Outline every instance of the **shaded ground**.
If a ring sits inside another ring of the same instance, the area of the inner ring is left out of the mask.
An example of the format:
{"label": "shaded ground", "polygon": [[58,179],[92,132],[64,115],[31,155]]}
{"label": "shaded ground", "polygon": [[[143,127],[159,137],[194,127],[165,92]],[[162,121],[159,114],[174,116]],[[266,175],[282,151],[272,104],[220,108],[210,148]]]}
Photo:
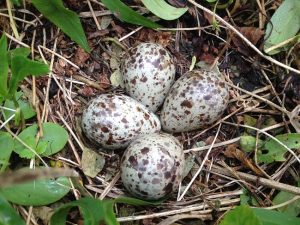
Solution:
{"label": "shaded ground", "polygon": [[[299,177],[299,166],[293,156],[286,154],[286,162],[275,162],[267,165],[262,163],[258,164],[253,160],[254,153],[247,153],[241,150],[237,139],[245,132],[255,137],[258,132],[238,125],[249,125],[260,130],[269,126],[268,132],[272,135],[283,133],[295,132],[287,116],[278,109],[244,91],[248,91],[272,102],[280,108],[285,108],[291,111],[300,103],[300,79],[298,75],[290,73],[260,57],[246,44],[232,32],[219,23],[215,27],[211,25],[213,18],[190,4],[188,13],[175,22],[158,21],[166,28],[159,30],[142,28],[121,22],[107,11],[103,5],[95,1],[91,1],[92,11],[86,2],[67,0],[66,5],[81,16],[81,20],[92,50],[90,54],[86,53],[48,21],[42,18],[32,24],[16,20],[20,34],[24,37],[21,42],[34,47],[36,55],[42,54],[51,64],[52,76],[36,78],[36,88],[32,84],[32,79],[25,80],[21,88],[25,90],[34,90],[39,101],[38,105],[40,116],[45,115],[44,120],[53,121],[63,125],[68,124],[74,133],[65,150],[52,158],[45,159],[49,164],[74,168],[80,173],[80,182],[74,183],[75,190],[60,202],[66,202],[87,195],[98,197],[115,198],[126,193],[118,175],[120,158],[122,151],[100,153],[105,161],[104,167],[94,179],[83,174],[81,163],[82,150],[75,139],[78,139],[91,148],[96,149],[82,135],[78,125],[83,109],[91,98],[101,93],[114,92],[123,92],[122,88],[111,84],[111,77],[118,68],[123,52],[140,42],[156,42],[162,44],[173,54],[178,78],[189,69],[193,57],[210,65],[218,65],[224,79],[232,85],[230,92],[230,103],[221,120],[225,121],[218,132],[219,121],[206,129],[176,135],[186,149],[186,157],[194,159],[191,170],[182,182],[182,189],[187,186],[196,173],[209,148],[210,153],[199,176],[194,181],[181,202],[176,202],[176,193],[159,206],[139,207],[119,205],[117,209],[117,217],[129,224],[157,224],[170,216],[177,215],[177,224],[204,224],[198,218],[206,220],[205,224],[214,224],[233,206],[239,204],[241,193],[250,203],[254,198],[258,205],[264,207],[272,205],[271,199],[278,193],[277,182],[294,185]],[[263,45],[264,27],[280,1],[274,1],[263,6],[268,17],[261,16],[255,1],[237,1],[226,9],[217,10],[218,15],[233,25],[260,50]],[[284,63],[288,62],[299,71],[299,46],[294,46],[290,52],[283,52],[276,55],[276,59]],[[270,188],[264,181],[256,182],[246,175],[250,174],[274,181],[275,189]],[[0,28],[11,34],[6,17],[0,17]],[[19,11],[14,16],[30,21],[34,20],[33,15]],[[15,168],[28,163],[14,156],[11,167]],[[69,218],[74,223],[82,223],[79,213],[75,211]],[[44,223],[34,213],[33,218],[39,225]],[[216,136],[217,147],[210,149],[210,145]],[[27,11],[39,16],[37,11],[28,6]],[[132,6],[142,7],[135,1],[126,1]],[[172,0],[173,4],[184,5],[184,1]],[[11,47],[19,46],[15,41],[11,39]],[[37,50],[39,45],[44,46],[39,53]],[[195,218],[182,219],[192,214]],[[94,12],[97,16],[96,22],[93,17]],[[137,216],[136,220],[128,216]],[[240,171],[240,175],[232,171]],[[267,137],[260,135],[263,140]]]}

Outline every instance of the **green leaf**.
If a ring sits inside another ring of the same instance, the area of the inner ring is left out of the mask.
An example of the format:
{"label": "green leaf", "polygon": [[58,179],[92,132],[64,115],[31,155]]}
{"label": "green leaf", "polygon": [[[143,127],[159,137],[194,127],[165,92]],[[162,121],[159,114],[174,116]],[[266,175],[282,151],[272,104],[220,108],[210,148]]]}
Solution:
{"label": "green leaf", "polygon": [[[240,146],[242,149],[243,150],[247,152],[251,152],[255,150],[256,144],[256,138],[252,136],[246,135],[244,135],[240,137]],[[257,147],[259,148],[263,145],[263,141],[259,139],[258,140]]]}
{"label": "green leaf", "polygon": [[165,0],[141,0],[143,3],[147,8],[147,9],[160,18],[164,19],[165,20],[174,20],[182,16],[188,9],[187,7],[183,8],[177,8],[170,5],[165,2]]}
{"label": "green leaf", "polygon": [[0,95],[4,97],[8,94],[7,84],[8,74],[9,65],[8,65],[7,46],[7,39],[5,34],[3,34],[0,40],[0,79],[1,80],[0,85]]}
{"label": "green leaf", "polygon": [[78,15],[74,12],[65,8],[61,0],[32,0],[33,5],[49,20],[57,26],[74,41],[83,48],[87,52],[91,52],[83,29],[79,19]]}
{"label": "green leaf", "polygon": [[28,57],[31,52],[30,48],[22,47],[18,48],[16,48],[11,50],[8,52],[10,60],[10,62],[13,57],[18,55],[19,56]]}
{"label": "green leaf", "polygon": [[265,225],[260,221],[251,208],[246,205],[242,205],[235,208],[227,213],[224,218],[221,222],[220,225]]}
{"label": "green leaf", "polygon": [[261,208],[254,208],[252,209],[256,217],[260,220],[263,225],[285,225],[283,224],[290,225],[299,225],[300,223],[300,219],[296,217],[293,217],[287,214],[279,212],[274,210],[270,210]]}
{"label": "green leaf", "polygon": [[42,205],[46,205],[57,201],[66,195],[69,191],[71,187],[68,178],[62,177],[55,180],[50,179],[46,179],[36,180],[31,182],[7,187],[0,190],[0,194],[4,196],[7,200],[16,204],[22,205],[35,206]]}
{"label": "green leaf", "polygon": [[9,83],[9,92],[10,96],[14,95],[17,89],[18,85],[19,82],[23,80],[26,76],[31,75],[36,76],[45,74],[49,72],[49,68],[46,64],[31,60],[28,59],[21,55],[16,54],[18,55],[12,55],[12,59],[11,66],[12,76]]}
{"label": "green leaf", "polygon": [[265,40],[264,48],[265,52],[270,55],[276,54],[284,49],[281,48],[270,51],[266,51],[271,47],[279,44],[289,39],[294,37],[298,32],[300,28],[300,0],[285,0],[276,11],[271,18],[270,22],[267,25],[265,36],[266,42]]}
{"label": "green leaf", "polygon": [[[18,103],[19,107],[22,112],[24,119],[29,119],[36,115],[36,113],[31,106],[23,97],[24,93],[20,91],[15,94],[16,99]],[[10,100],[6,100],[4,106],[8,108],[16,110],[14,102]],[[14,113],[14,112],[6,110],[4,110],[4,112],[6,119],[13,115]]]}
{"label": "green leaf", "polygon": [[22,0],[11,0],[13,4],[17,6],[21,6]]}
{"label": "green leaf", "polygon": [[0,171],[4,171],[4,170],[7,166],[9,164],[9,160],[12,152],[13,151],[14,143],[12,138],[10,134],[7,132],[0,131]]}
{"label": "green leaf", "polygon": [[119,0],[113,0],[115,1],[109,0],[101,0],[104,5],[122,21],[130,23],[137,25],[140,25],[151,28],[157,28],[161,26],[158,24],[142,16],[136,12]]}
{"label": "green leaf", "polygon": [[58,152],[63,149],[68,140],[69,137],[67,132],[64,128],[57,124],[48,122],[43,124],[43,131],[44,135],[40,140],[40,141],[44,141],[48,143],[48,144],[46,151],[41,155],[45,156],[49,156],[54,154]]}
{"label": "green leaf", "polygon": [[56,210],[51,218],[50,223],[52,225],[61,225],[66,224],[66,219],[69,212],[73,207],[78,207],[84,220],[84,225],[96,225],[100,224],[113,225],[117,225],[119,224],[116,219],[114,214],[113,209],[114,202],[112,201],[100,200],[88,197],[86,197],[66,204],[62,206]]}
{"label": "green leaf", "polygon": [[[40,138],[38,143],[36,143],[36,137],[38,130],[38,126],[35,124],[27,128],[21,132],[18,136],[20,139],[26,143],[35,150],[35,151],[43,156],[49,156],[58,152],[63,149],[63,148],[67,142],[68,138],[68,134],[66,130],[62,127],[60,125],[48,122],[49,123],[43,123],[42,128],[43,126],[43,137]],[[20,155],[20,157],[28,158],[32,158],[36,155],[32,151],[28,149],[22,144],[17,140],[15,140],[15,146],[14,151]]]}
{"label": "green leaf", "polygon": [[[291,203],[277,209],[279,211],[292,216],[298,216],[300,213],[300,199],[298,199]],[[274,197],[273,202],[273,204],[276,205],[283,203],[292,199],[298,195],[283,191],[281,191]]]}
{"label": "green leaf", "polygon": [[0,224],[3,225],[25,225],[25,223],[19,215],[12,206],[8,203],[4,197],[0,195]]}
{"label": "green leaf", "polygon": [[[284,154],[286,153],[287,149],[281,145],[276,141],[272,139],[268,139],[270,140],[266,141],[263,147],[263,151],[258,151],[258,160],[259,162],[270,163],[274,161],[285,161]],[[291,149],[296,148],[300,148],[300,133],[290,133],[286,134],[283,134],[275,136],[276,140],[277,139],[289,148]]]}

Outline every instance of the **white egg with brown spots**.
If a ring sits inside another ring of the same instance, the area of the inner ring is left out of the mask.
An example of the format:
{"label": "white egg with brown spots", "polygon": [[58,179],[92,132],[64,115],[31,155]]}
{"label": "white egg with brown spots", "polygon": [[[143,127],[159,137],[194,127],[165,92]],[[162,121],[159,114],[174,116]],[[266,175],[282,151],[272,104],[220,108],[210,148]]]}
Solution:
{"label": "white egg with brown spots", "polygon": [[102,94],[89,102],[88,106],[84,111],[82,117],[82,129],[88,139],[94,143],[108,149],[118,149],[127,147],[131,141],[139,135],[144,134],[148,134],[160,131],[161,125],[158,117],[151,112],[143,105],[130,97],[119,94]]}
{"label": "white egg with brown spots", "polygon": [[221,78],[219,74],[213,71],[203,70],[197,70],[188,72],[177,80],[170,90],[162,108],[161,115],[161,122],[163,130],[174,133],[179,132],[183,132],[195,130],[211,124],[213,123],[221,117],[228,104],[229,98],[229,91],[227,86]]}
{"label": "white egg with brown spots", "polygon": [[163,133],[155,133],[153,134],[140,136],[131,143],[125,152],[121,161],[121,178],[126,189],[134,196],[143,199],[150,200],[154,200],[162,198],[168,195],[178,188],[178,187],[183,175],[184,163],[184,155],[182,146],[178,140],[169,134]]}
{"label": "white egg with brown spots", "polygon": [[170,53],[159,44],[151,43],[142,43],[132,48],[125,55],[121,65],[121,72],[126,92],[132,97],[145,105],[149,109],[154,112],[161,106],[170,88],[174,81],[175,75],[175,67]]}

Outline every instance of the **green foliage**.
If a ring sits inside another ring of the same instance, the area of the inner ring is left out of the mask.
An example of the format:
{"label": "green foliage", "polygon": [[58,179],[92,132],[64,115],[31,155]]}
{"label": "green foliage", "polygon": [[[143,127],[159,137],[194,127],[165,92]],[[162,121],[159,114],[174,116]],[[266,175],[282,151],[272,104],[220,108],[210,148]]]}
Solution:
{"label": "green foliage", "polygon": [[[1,57],[0,66],[1,69],[0,74],[1,81],[0,84],[0,103],[6,100],[12,101],[14,106],[13,108],[16,109],[15,116],[15,120],[17,123],[22,120],[23,113],[20,108],[17,101],[16,92],[19,84],[25,77],[30,75],[37,76],[44,74],[49,72],[49,68],[46,64],[31,60],[27,59],[30,52],[30,50],[26,48],[20,48],[7,51],[7,39],[4,33],[0,40],[0,59]],[[29,113],[28,109],[23,103],[23,109],[25,109],[27,114],[32,114],[32,112]],[[11,75],[9,79],[8,74],[9,66],[11,70]]]}
{"label": "green foliage", "polygon": [[71,187],[70,186],[68,178],[61,177],[55,180],[49,179],[42,179],[22,184],[15,185],[0,189],[0,194],[7,200],[16,204],[22,205],[35,206],[42,205],[46,205],[57,201],[66,195],[69,191]]}
{"label": "green foliage", "polygon": [[[272,139],[268,139],[265,143],[263,147],[263,151],[258,152],[258,160],[259,162],[270,163],[274,161],[285,161],[284,155],[287,151],[288,150],[276,141]],[[275,136],[276,140],[277,139],[289,148],[293,149],[294,148],[300,148],[300,134],[298,133],[289,133],[287,134],[283,134]]]}
{"label": "green foliage", "polygon": [[220,225],[262,225],[264,224],[260,221],[251,208],[246,205],[242,205],[235,208],[227,213],[224,218],[221,222]]}
{"label": "green foliage", "polygon": [[3,225],[25,225],[25,223],[22,219],[17,213],[12,206],[8,203],[4,197],[0,195],[0,224]]}
{"label": "green foliage", "polygon": [[115,1],[107,0],[101,0],[101,1],[111,12],[115,14],[115,16],[119,18],[122,21],[130,23],[137,25],[140,25],[151,28],[157,28],[161,26],[158,24],[142,16],[136,12],[119,0],[113,0]]}
{"label": "green foliage", "polygon": [[188,9],[187,7],[183,8],[177,8],[170,5],[165,2],[165,0],[142,0],[143,4],[147,7],[147,9],[160,18],[164,19],[165,20],[174,20],[182,16]]}
{"label": "green foliage", "polygon": [[[252,136],[248,135],[244,135],[240,137],[240,145],[243,150],[247,152],[251,152],[251,151],[255,150],[256,144],[256,138]],[[261,141],[263,140],[258,139],[257,147],[259,148],[261,147],[263,142]]]}
{"label": "green foliage", "polygon": [[27,59],[27,55],[16,54],[12,54],[11,62],[11,66],[12,76],[9,82],[9,94],[10,98],[14,95],[17,90],[18,86],[18,85],[26,76],[30,75],[37,76],[45,74],[49,72],[49,68],[46,64],[39,62]]}
{"label": "green foliage", "polygon": [[86,197],[66,204],[58,208],[54,213],[51,218],[50,223],[52,225],[61,225],[66,224],[66,219],[69,212],[73,207],[78,207],[84,220],[84,225],[95,225],[102,224],[111,225],[115,225],[119,224],[116,219],[113,209],[114,202],[109,200],[105,200],[101,201],[97,199]]}
{"label": "green foliage", "polygon": [[[300,213],[300,199],[298,199],[284,206],[277,209],[279,211],[287,214],[293,216],[298,216]],[[283,203],[292,199],[296,197],[298,195],[295,195],[295,194],[283,191],[281,191],[274,197],[273,202],[273,204],[276,205]],[[300,185],[300,180],[298,183],[298,188]]]}
{"label": "green foliage", "polygon": [[[68,139],[68,134],[66,130],[60,126],[54,123],[47,122],[42,124],[43,130],[43,135],[36,143],[36,137],[38,130],[37,124],[31,125],[33,126],[28,127],[19,134],[18,137],[29,146],[39,154],[43,156],[48,156],[56,153],[62,150]],[[36,155],[29,149],[28,149],[21,143],[17,140],[15,140],[15,147],[14,151],[21,157],[26,158],[32,158]]]}
{"label": "green foliage", "polygon": [[[285,161],[285,159],[284,155],[287,151],[288,150],[276,141],[272,139],[265,140],[267,141],[258,140],[258,150],[257,154],[258,158],[258,162],[267,164],[271,163],[275,161]],[[300,148],[300,134],[298,133],[286,133],[288,134],[284,134],[276,135],[275,138],[286,146],[291,149],[296,148],[294,149]],[[241,136],[240,143],[241,148],[245,151],[248,152],[254,151],[255,149],[256,142],[256,138],[252,136],[244,135],[245,136]]]}
{"label": "green foliage", "polygon": [[[30,104],[25,100],[23,98],[24,94],[21,90],[20,92],[16,92],[15,97],[19,107],[23,114],[24,120],[29,119],[36,115],[36,113],[32,108]],[[16,110],[17,110],[13,101],[11,100],[6,100],[4,106],[11,109]],[[6,110],[4,112],[6,119],[8,118],[14,114],[14,112]]]}
{"label": "green foliage", "polygon": [[300,219],[296,217],[291,217],[290,215],[275,211],[261,208],[250,208],[250,207],[246,205],[242,205],[235,208],[227,213],[224,218],[221,222],[220,225],[280,225],[285,224],[292,225],[296,225],[300,224]]}
{"label": "green foliage", "polygon": [[[276,54],[285,49],[283,48],[278,48],[271,51],[267,49],[277,45],[289,39],[294,37],[299,32],[300,26],[300,0],[285,0],[276,11],[271,18],[270,22],[267,25],[265,36],[265,40],[264,48],[265,52],[270,55]],[[300,38],[296,36],[295,40],[299,42]]]}
{"label": "green foliage", "polygon": [[0,69],[0,81],[1,79],[0,86],[0,95],[4,97],[5,96],[8,94],[7,82],[8,76],[8,71],[9,67],[8,63],[7,46],[7,40],[5,35],[2,35],[1,39],[0,40]]}
{"label": "green foliage", "polygon": [[100,222],[104,223],[108,225],[115,225],[119,224],[116,219],[113,209],[113,205],[116,203],[121,203],[139,206],[152,205],[156,205],[161,204],[161,201],[157,201],[153,202],[145,201],[138,199],[126,197],[120,197],[114,200],[101,200],[87,197],[85,198],[81,198],[80,200],[71,202],[64,205],[57,209],[54,213],[50,221],[51,225],[62,224],[66,224],[66,218],[70,210],[74,207],[78,207],[81,213],[84,220],[84,225],[96,225],[101,224]]}
{"label": "green foliage", "polygon": [[279,212],[274,210],[270,210],[261,208],[253,208],[252,210],[259,220],[260,221],[261,221],[263,225],[281,225],[285,224],[292,225],[299,225],[300,223],[300,219],[296,217],[293,217],[287,214]]}
{"label": "green foliage", "polygon": [[79,18],[77,14],[72,11],[65,8],[62,1],[60,0],[32,0],[33,5],[49,20],[57,26],[74,41],[82,47],[85,51],[90,52],[90,48],[89,48],[87,40]]}
{"label": "green foliage", "polygon": [[6,170],[4,169],[8,166],[10,157],[14,147],[14,143],[12,138],[10,134],[6,132],[0,131],[0,172]]}

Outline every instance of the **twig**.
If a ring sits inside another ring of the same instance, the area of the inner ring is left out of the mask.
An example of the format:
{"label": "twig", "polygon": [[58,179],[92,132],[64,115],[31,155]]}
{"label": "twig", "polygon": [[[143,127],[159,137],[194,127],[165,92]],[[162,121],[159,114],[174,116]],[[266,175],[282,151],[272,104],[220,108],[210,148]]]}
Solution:
{"label": "twig", "polygon": [[264,55],[261,51],[246,38],[245,38],[243,34],[241,33],[234,27],[219,16],[210,10],[204,7],[197,3],[193,0],[188,0],[190,3],[204,11],[213,16],[227,27],[243,40],[245,42],[256,52],[262,57],[277,65],[282,67],[286,69],[294,72],[298,74],[300,74],[300,71],[296,69],[286,65],[276,60],[269,56]]}
{"label": "twig", "polygon": [[217,138],[220,131],[221,125],[223,124],[219,124],[219,126],[216,134],[211,145],[210,146],[210,147],[205,156],[199,168],[187,186],[181,195],[177,200],[177,201],[181,201],[186,193],[189,189],[190,187],[198,176],[202,170],[203,167],[208,158],[209,155]]}
{"label": "twig", "polygon": [[[261,185],[266,187],[273,188],[277,190],[286,191],[295,194],[300,195],[300,188],[282,183],[264,178],[259,177],[254,175],[244,173],[235,171],[235,172],[239,177],[244,179],[247,181],[255,182],[257,185]],[[213,164],[212,171],[218,173],[231,177],[235,177],[235,175],[230,171],[225,168],[214,165]]]}
{"label": "twig", "polygon": [[[118,221],[121,222],[146,219],[161,217],[173,215],[177,214],[182,213],[190,212],[198,210],[202,210],[201,213],[206,214],[204,213],[209,213],[213,210],[212,209],[204,210],[202,209],[206,209],[210,207],[209,206],[207,203],[203,203],[195,206],[188,206],[181,209],[172,210],[164,212],[155,213],[147,215],[132,216],[117,218]],[[220,206],[225,206],[230,205],[230,207],[219,208],[218,210],[220,211],[224,211],[229,209],[234,205],[232,204],[237,204],[240,202],[240,198],[235,198],[233,199],[228,199],[220,200]]]}

